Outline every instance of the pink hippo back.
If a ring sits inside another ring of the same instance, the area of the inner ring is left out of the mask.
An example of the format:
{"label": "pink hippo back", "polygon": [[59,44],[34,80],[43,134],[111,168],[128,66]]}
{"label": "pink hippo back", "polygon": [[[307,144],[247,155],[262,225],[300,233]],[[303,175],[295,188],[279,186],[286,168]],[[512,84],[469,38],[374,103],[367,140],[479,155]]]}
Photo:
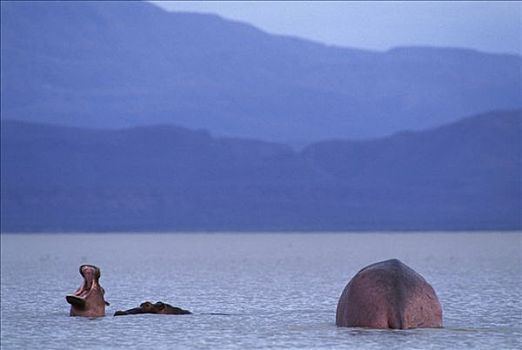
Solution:
{"label": "pink hippo back", "polygon": [[336,326],[345,327],[390,328],[396,329],[425,328],[435,328],[442,327],[442,309],[436,294],[430,284],[425,281],[423,277],[397,259],[393,259],[373,264],[364,268],[356,274],[346,286],[338,302],[336,317]]}

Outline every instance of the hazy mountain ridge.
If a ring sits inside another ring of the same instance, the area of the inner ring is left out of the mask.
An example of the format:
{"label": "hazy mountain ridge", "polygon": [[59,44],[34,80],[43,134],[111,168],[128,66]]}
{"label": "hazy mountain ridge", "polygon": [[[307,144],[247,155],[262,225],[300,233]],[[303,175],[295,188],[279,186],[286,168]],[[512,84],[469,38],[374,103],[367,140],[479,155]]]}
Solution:
{"label": "hazy mountain ridge", "polygon": [[[433,180],[456,179],[464,175],[468,178],[478,173],[483,177],[486,171],[491,174],[512,176],[516,180],[517,167],[522,156],[522,149],[516,146],[521,142],[522,123],[519,112],[496,112],[465,118],[449,125],[437,128],[415,132],[402,132],[386,138],[370,141],[355,141],[335,140],[316,143],[305,148],[303,153],[329,172],[347,181],[368,181],[368,176],[378,176],[380,172],[373,167],[385,165],[390,177],[390,172],[397,176],[393,185],[411,185],[411,179],[404,170],[406,169],[417,177],[428,163],[433,167],[441,169],[441,173],[432,174]],[[468,168],[466,174],[451,173],[456,169],[461,170],[459,162],[464,162]],[[347,166],[357,158],[358,169],[354,169]],[[480,154],[478,150],[488,149],[487,154]],[[415,149],[410,147],[416,145]]]}
{"label": "hazy mountain ridge", "polygon": [[318,230],[521,229],[522,110],[491,113],[468,118],[440,128],[417,132],[406,132],[382,139],[367,141],[331,141],[312,144],[299,153],[286,145],[235,138],[217,138],[206,132],[170,126],[143,127],[119,130],[79,129],[10,121],[3,121],[1,130],[2,232],[25,231],[268,230]]}
{"label": "hazy mountain ridge", "polygon": [[522,107],[521,56],[489,54],[469,50],[428,48],[398,48],[385,53],[328,46],[300,39],[268,34],[246,24],[225,20],[216,16],[187,13],[170,13],[144,2],[2,2],[2,118],[54,123],[73,126],[109,128],[158,124],[171,124],[208,129],[214,134],[247,137],[298,144],[331,138],[358,138],[382,136],[401,130],[431,127],[453,121],[462,116],[490,110]]}

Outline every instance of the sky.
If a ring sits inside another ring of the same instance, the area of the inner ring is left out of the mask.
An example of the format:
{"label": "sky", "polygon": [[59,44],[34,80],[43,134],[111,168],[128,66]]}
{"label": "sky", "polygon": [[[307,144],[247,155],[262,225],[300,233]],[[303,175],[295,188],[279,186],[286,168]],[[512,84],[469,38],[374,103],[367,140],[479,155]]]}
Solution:
{"label": "sky", "polygon": [[346,1],[165,1],[151,1],[168,10],[197,12],[217,14],[225,18],[249,23],[269,33],[296,36],[333,45],[383,51],[398,46],[410,46],[414,45],[470,48],[486,52],[513,53],[522,54],[522,2],[478,1]]}

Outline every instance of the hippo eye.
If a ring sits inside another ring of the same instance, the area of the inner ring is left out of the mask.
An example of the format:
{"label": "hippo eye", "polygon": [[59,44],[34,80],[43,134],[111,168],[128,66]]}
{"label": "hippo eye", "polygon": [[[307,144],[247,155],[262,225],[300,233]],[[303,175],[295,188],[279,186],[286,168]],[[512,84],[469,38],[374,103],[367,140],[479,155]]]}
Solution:
{"label": "hippo eye", "polygon": [[151,303],[147,301],[147,302],[142,303],[140,306],[141,307],[146,308],[150,308],[152,304]]}
{"label": "hippo eye", "polygon": [[165,306],[166,305],[162,302],[156,302],[155,305],[157,307],[160,309],[163,309]]}

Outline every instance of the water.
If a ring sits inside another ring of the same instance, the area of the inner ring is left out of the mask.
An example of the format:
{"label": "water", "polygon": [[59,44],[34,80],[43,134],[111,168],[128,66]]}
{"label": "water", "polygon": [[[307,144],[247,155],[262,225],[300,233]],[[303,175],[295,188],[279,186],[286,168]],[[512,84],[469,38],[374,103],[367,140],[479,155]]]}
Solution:
{"label": "water", "polygon": [[[497,233],[321,234],[143,234],[1,235],[1,349],[141,349],[145,348],[162,349],[328,349],[436,349],[459,348],[492,349],[520,349],[522,345],[522,233]],[[336,328],[335,323],[336,304],[345,284],[362,266],[393,257],[399,258],[425,277],[436,290],[443,307],[445,328],[400,331]],[[107,310],[108,317],[93,319],[68,317],[69,308],[63,297],[82,284],[78,269],[81,263],[97,264],[102,270],[101,284],[106,290],[106,299],[112,304]],[[192,311],[195,315],[181,316],[149,315],[111,317],[116,310],[134,307],[146,300],[166,302]],[[208,313],[224,313],[229,315],[208,315]]]}

